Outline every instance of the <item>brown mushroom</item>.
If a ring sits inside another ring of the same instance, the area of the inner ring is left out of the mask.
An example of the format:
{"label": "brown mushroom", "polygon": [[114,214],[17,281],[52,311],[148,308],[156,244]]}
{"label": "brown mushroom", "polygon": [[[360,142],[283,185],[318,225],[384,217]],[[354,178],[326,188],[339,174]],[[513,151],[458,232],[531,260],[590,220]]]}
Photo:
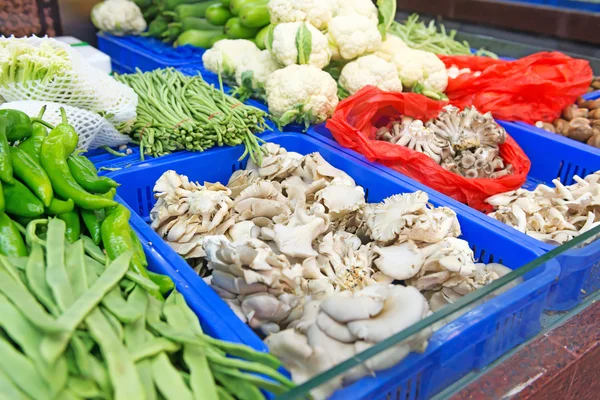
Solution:
{"label": "brown mushroom", "polygon": [[588,118],[591,119],[600,119],[600,108],[595,108],[597,109],[592,109],[588,114]]}
{"label": "brown mushroom", "polygon": [[588,139],[587,144],[597,148],[600,148],[600,134],[596,134],[594,135]]}
{"label": "brown mushroom", "polygon": [[600,109],[600,97],[599,99],[587,101],[586,108],[590,109],[591,110]]}
{"label": "brown mushroom", "polygon": [[577,106],[580,108],[588,108],[587,104],[589,101],[580,96],[579,96],[576,101]]}
{"label": "brown mushroom", "polygon": [[553,124],[555,128],[555,132],[560,135],[564,136],[568,136],[569,128],[569,122],[563,119],[560,118],[553,121]]}
{"label": "brown mushroom", "polygon": [[593,135],[593,131],[589,121],[585,118],[578,117],[573,119],[569,122],[569,128],[568,137],[581,142],[585,142]]}
{"label": "brown mushroom", "polygon": [[600,119],[595,119],[597,120],[591,120],[590,123],[593,128],[597,128],[600,129]]}
{"label": "brown mushroom", "polygon": [[587,118],[588,112],[588,110],[584,108],[579,108],[574,104],[567,107],[563,110],[563,117],[568,121],[578,117]]}
{"label": "brown mushroom", "polygon": [[593,82],[592,80],[591,87],[592,87],[596,90],[600,89],[600,78],[598,77],[597,76],[594,80]]}
{"label": "brown mushroom", "polygon": [[535,125],[537,127],[553,133],[556,133],[555,128],[552,124],[545,122],[541,121],[537,121]]}

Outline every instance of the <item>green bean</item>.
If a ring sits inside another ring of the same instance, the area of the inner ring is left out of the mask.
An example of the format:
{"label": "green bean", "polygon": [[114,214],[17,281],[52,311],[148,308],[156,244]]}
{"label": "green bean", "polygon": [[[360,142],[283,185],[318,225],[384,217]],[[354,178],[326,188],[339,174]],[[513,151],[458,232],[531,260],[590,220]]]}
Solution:
{"label": "green bean", "polygon": [[9,263],[19,270],[24,271],[26,267],[28,261],[28,257],[8,257],[8,259]]}
{"label": "green bean", "polygon": [[80,374],[85,377],[93,378],[94,376],[91,358],[90,359],[89,351],[86,347],[85,342],[80,338],[74,335],[71,340],[70,347],[73,354],[75,363],[78,369]]}
{"label": "green bean", "polygon": [[98,387],[94,381],[87,379],[73,376],[68,379],[67,386],[71,392],[80,397],[86,399],[95,398],[99,398],[103,399],[107,397]]}
{"label": "green bean", "polygon": [[0,368],[21,390],[34,399],[38,400],[46,400],[51,398],[50,390],[42,377],[36,369],[32,361],[18,351],[6,340],[0,336]]}
{"label": "green bean", "polygon": [[84,247],[85,253],[97,261],[101,263],[105,263],[106,256],[100,248],[94,243],[92,239],[86,236],[82,236]]}
{"label": "green bean", "polygon": [[68,245],[66,257],[66,262],[65,266],[73,292],[75,297],[79,297],[84,293],[88,286],[87,277],[85,267],[85,259],[84,244],[82,240],[79,240],[74,243]]}
{"label": "green bean", "polygon": [[101,307],[100,309],[103,314],[112,327],[115,334],[116,334],[120,341],[123,341],[123,328],[119,320],[111,313],[107,310],[105,308]]}
{"label": "green bean", "polygon": [[240,344],[218,340],[208,336],[204,336],[203,340],[217,348],[222,350],[228,354],[235,357],[246,360],[260,363],[268,367],[275,369],[279,368],[281,366],[281,362],[275,357],[269,353],[256,351],[247,346]]}
{"label": "green bean", "polygon": [[122,297],[119,287],[116,287],[107,293],[105,297],[102,300],[102,305],[119,319],[122,323],[129,323],[134,321],[140,317],[142,310],[134,308],[131,304]]}
{"label": "green bean", "polygon": [[48,219],[37,219],[32,221],[27,225],[26,230],[26,236],[25,234],[27,244],[31,246],[33,242],[43,246],[46,246],[46,242],[37,236],[36,232],[38,225],[48,225]]}
{"label": "green bean", "polygon": [[95,382],[96,382],[103,392],[108,393],[112,392],[112,385],[109,378],[107,370],[104,364],[101,362],[94,356],[90,354],[89,359],[89,363],[90,367],[91,375]]}
{"label": "green bean", "polygon": [[52,294],[45,280],[46,266],[44,262],[44,256],[43,251],[40,245],[33,242],[30,254],[25,271],[28,284],[30,290],[37,298],[54,316],[58,316],[60,312],[52,297]]}
{"label": "green bean", "polygon": [[65,222],[57,218],[48,221],[48,233],[46,251],[46,260],[47,265],[46,272],[46,280],[59,308],[64,311],[74,302],[74,296],[65,265],[65,234],[66,226]]}
{"label": "green bean", "polygon": [[0,368],[0,400],[28,400],[31,398],[24,394]]}
{"label": "green bean", "polygon": [[146,358],[153,357],[163,352],[172,353],[180,350],[181,346],[176,343],[164,338],[157,338],[150,341],[145,342],[142,347],[138,346],[138,350],[133,352],[132,356],[135,362],[137,362]]}
{"label": "green bean", "polygon": [[132,251],[128,251],[120,256],[111,263],[104,273],[94,282],[90,288],[77,299],[75,303],[64,312],[58,319],[60,325],[66,327],[66,332],[46,338],[41,344],[42,354],[48,362],[53,362],[64,349],[73,333],[74,329],[82,322],[85,317],[92,309],[98,305],[107,292],[111,290],[123,277],[128,268],[132,255]]}
{"label": "green bean", "polygon": [[287,388],[276,383],[275,382],[264,379],[259,376],[252,374],[243,373],[237,370],[232,369],[223,367],[218,365],[213,365],[212,369],[220,374],[226,375],[238,381],[245,381],[257,387],[268,391],[276,395],[284,394],[288,389]]}
{"label": "green bean", "polygon": [[220,384],[224,387],[226,391],[232,394],[236,399],[243,400],[259,400],[264,398],[259,389],[251,384],[245,381],[241,380],[234,380],[229,376],[221,373],[215,370],[214,372],[215,377]]}
{"label": "green bean", "polygon": [[154,381],[159,391],[166,400],[194,400],[191,392],[183,380],[183,379],[175,367],[171,363],[168,357],[165,353],[161,353],[152,361],[152,368]]}
{"label": "green bean", "polygon": [[[109,322],[98,308],[94,308],[85,319],[90,333],[99,346],[108,367],[108,371],[114,390],[114,396],[115,400],[133,400],[137,399],[144,400],[144,391],[138,374],[131,355],[120,339],[115,335],[114,331]],[[129,256],[127,259],[127,267],[129,264]],[[103,276],[101,276],[98,281],[102,280]]]}
{"label": "green bean", "polygon": [[30,322],[45,332],[53,333],[64,331],[64,327],[61,326],[59,322],[50,316],[27,289],[17,284],[9,274],[4,270],[0,270],[0,290],[6,297],[10,299],[13,303]]}

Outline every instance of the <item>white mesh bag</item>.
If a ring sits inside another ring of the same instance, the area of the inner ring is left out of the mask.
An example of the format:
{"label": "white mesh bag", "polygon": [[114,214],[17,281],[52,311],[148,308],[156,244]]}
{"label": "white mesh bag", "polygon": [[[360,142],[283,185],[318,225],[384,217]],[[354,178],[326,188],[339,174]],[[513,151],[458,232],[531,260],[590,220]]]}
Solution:
{"label": "white mesh bag", "polygon": [[[6,101],[34,100],[55,102],[99,113],[116,125],[130,123],[135,119],[138,100],[137,94],[129,87],[117,81],[103,71],[92,66],[78,53],[66,44],[46,37],[40,38],[34,36],[29,38],[0,37],[0,96]],[[29,76],[42,76],[43,78],[30,80],[29,78],[16,79],[10,77],[11,71],[24,72]],[[32,69],[41,73],[28,73]]]}
{"label": "white mesh bag", "polygon": [[57,125],[62,122],[60,111],[60,107],[64,107],[66,112],[68,121],[74,128],[79,136],[79,141],[78,148],[84,150],[91,149],[106,145],[111,146],[116,146],[128,143],[131,138],[118,132],[115,127],[104,118],[95,113],[75,107],[50,102],[36,101],[18,101],[1,104],[0,109],[13,109],[22,111],[31,117],[37,117],[42,107],[46,104],[46,110],[42,119],[47,122],[53,125]]}

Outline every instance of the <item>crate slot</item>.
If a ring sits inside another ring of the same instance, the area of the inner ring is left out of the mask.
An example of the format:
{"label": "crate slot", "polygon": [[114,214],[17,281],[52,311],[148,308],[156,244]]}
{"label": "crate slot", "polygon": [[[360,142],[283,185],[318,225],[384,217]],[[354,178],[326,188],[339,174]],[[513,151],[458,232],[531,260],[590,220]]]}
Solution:
{"label": "crate slot", "polygon": [[137,211],[140,216],[143,216],[147,214],[143,208],[144,201],[143,203],[142,191],[141,188],[137,188],[136,190],[137,198]]}
{"label": "crate slot", "polygon": [[154,198],[153,194],[152,189],[150,186],[146,186],[146,202],[148,213],[149,214],[152,209],[154,205]]}

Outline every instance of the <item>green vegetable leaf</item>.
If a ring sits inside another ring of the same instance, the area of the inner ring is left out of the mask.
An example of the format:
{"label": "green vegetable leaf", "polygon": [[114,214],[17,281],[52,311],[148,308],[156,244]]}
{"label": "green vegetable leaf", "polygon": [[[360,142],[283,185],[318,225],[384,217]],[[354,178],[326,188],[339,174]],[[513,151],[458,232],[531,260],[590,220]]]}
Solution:
{"label": "green vegetable leaf", "polygon": [[342,100],[350,96],[350,93],[338,83],[338,85],[337,94],[340,100]]}
{"label": "green vegetable leaf", "polygon": [[272,53],[272,46],[274,38],[274,31],[276,26],[277,25],[271,24],[267,32],[265,40],[265,46],[267,50]]}
{"label": "green vegetable leaf", "polygon": [[241,76],[242,86],[246,87],[248,89],[253,90],[254,71],[250,70],[246,71],[244,71]]}
{"label": "green vegetable leaf", "polygon": [[296,36],[296,47],[298,51],[298,57],[297,61],[300,65],[309,63],[310,56],[312,52],[312,35],[305,22],[299,26]]}
{"label": "green vegetable leaf", "polygon": [[396,13],[396,6],[397,8],[396,0],[377,0],[378,14],[379,23],[378,28],[381,34],[383,39],[385,39],[387,30],[388,30],[394,20]]}

